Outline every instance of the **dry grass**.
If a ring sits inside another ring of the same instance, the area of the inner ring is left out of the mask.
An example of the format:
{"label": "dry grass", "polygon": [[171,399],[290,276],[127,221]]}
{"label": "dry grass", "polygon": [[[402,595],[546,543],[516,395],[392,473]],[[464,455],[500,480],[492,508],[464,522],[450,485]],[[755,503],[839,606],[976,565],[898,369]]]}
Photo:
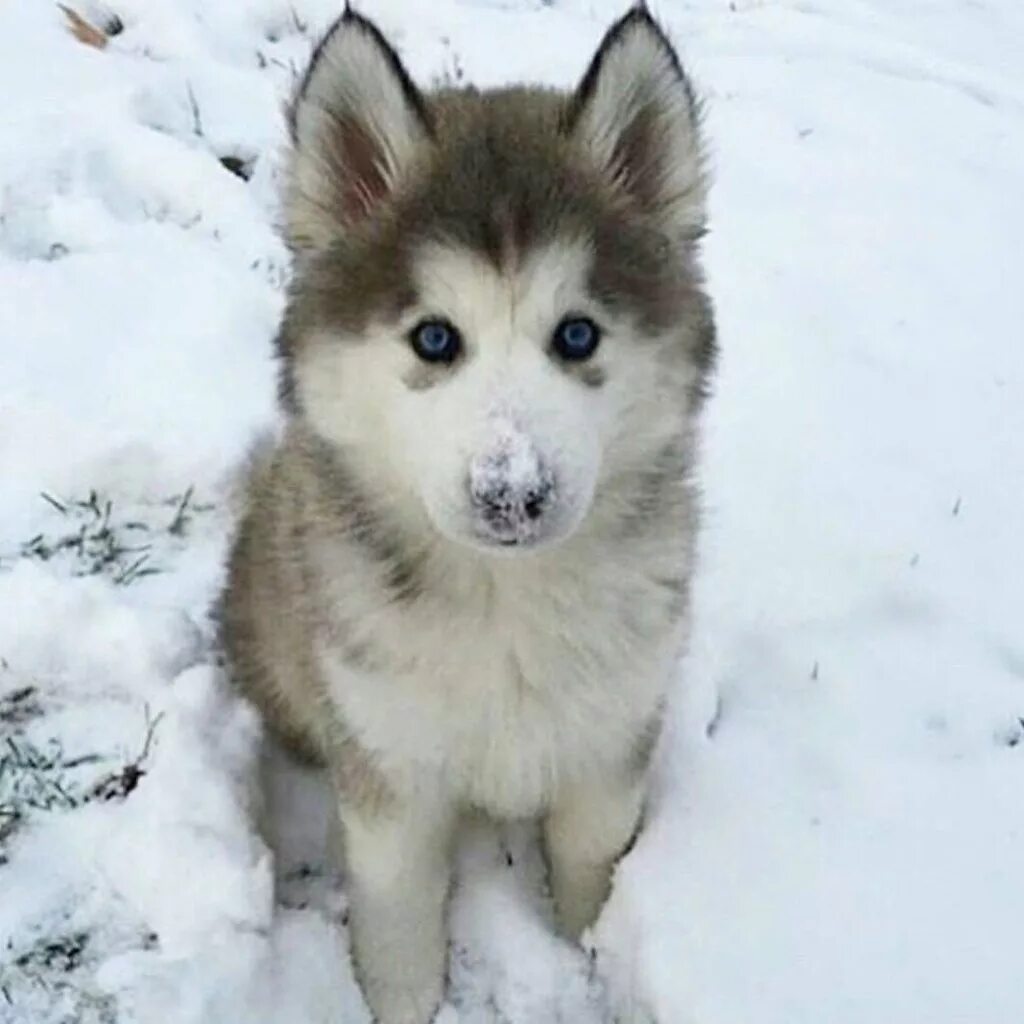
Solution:
{"label": "dry grass", "polygon": [[104,49],[108,42],[108,37],[105,32],[93,25],[73,9],[63,4],[57,4],[67,19],[69,32],[80,42],[97,49]]}

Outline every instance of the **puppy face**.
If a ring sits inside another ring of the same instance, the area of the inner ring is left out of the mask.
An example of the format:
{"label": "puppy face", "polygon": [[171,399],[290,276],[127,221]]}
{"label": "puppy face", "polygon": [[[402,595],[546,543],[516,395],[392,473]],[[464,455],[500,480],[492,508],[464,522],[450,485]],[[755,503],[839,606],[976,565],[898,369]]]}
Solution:
{"label": "puppy face", "polygon": [[507,555],[564,540],[584,523],[608,482],[672,446],[696,409],[713,351],[713,329],[694,254],[703,219],[703,187],[695,104],[673,51],[648,15],[634,11],[609,33],[576,93],[569,96],[537,90],[419,95],[377,29],[358,16],[346,14],[322,43],[294,106],[292,186],[287,216],[298,269],[281,343],[288,391],[299,414],[363,474],[422,509],[433,528],[450,540]]}

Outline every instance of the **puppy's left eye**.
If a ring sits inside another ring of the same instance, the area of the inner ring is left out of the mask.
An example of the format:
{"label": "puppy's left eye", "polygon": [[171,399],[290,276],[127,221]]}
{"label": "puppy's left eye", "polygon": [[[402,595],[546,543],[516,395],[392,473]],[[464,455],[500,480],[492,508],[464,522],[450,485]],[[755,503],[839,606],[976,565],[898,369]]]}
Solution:
{"label": "puppy's left eye", "polygon": [[425,361],[431,362],[452,363],[461,350],[461,337],[456,327],[448,321],[440,319],[428,319],[417,324],[409,334],[409,341],[416,354]]}
{"label": "puppy's left eye", "polygon": [[581,361],[590,358],[598,346],[601,335],[599,327],[587,317],[570,317],[562,320],[554,331],[552,338],[552,347],[555,353],[563,359],[571,361]]}

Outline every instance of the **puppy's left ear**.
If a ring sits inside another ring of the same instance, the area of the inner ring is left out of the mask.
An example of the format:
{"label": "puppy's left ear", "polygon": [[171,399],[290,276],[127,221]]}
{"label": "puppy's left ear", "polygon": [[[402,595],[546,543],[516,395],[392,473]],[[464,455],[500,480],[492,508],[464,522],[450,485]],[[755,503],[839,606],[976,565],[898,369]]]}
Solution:
{"label": "puppy's left ear", "polygon": [[640,210],[662,220],[684,237],[699,238],[705,222],[707,179],[701,131],[701,105],[670,41],[643,4],[637,5],[610,28],[567,107],[564,122],[567,132],[581,143],[610,184]]}

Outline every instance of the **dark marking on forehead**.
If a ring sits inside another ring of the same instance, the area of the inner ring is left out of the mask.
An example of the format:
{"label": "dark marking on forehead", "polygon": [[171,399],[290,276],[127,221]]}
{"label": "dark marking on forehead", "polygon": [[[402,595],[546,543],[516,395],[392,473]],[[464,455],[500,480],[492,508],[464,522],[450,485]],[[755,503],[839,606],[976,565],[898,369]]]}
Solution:
{"label": "dark marking on forehead", "polygon": [[449,93],[436,97],[437,127],[436,151],[430,172],[407,199],[401,215],[414,235],[458,244],[482,255],[494,266],[503,270],[530,249],[556,239],[583,240],[593,247],[593,264],[588,284],[597,299],[616,313],[631,314],[643,331],[660,334],[678,323],[701,283],[688,245],[668,238],[657,221],[626,202],[596,173],[559,127],[565,101],[556,93],[535,90],[511,89],[485,94]]}
{"label": "dark marking on forehead", "polygon": [[593,249],[593,263],[588,284],[596,299],[614,312],[633,316],[643,332],[662,333],[678,323],[699,290],[700,280],[689,246],[669,238],[658,223],[621,199],[592,169],[559,127],[565,101],[556,93],[535,90],[511,89],[490,93],[445,93],[435,99],[437,118],[436,149],[430,171],[406,199],[399,213],[411,236],[460,245],[483,256],[497,269],[514,269],[516,260],[532,248],[554,240],[584,241]]}
{"label": "dark marking on forehead", "polygon": [[437,131],[429,170],[399,204],[401,217],[415,237],[460,245],[482,256],[501,270],[513,266],[526,251],[555,237],[584,237],[601,210],[593,178],[584,173],[557,124],[563,100],[556,92],[515,88],[493,92],[447,91],[433,97]]}

